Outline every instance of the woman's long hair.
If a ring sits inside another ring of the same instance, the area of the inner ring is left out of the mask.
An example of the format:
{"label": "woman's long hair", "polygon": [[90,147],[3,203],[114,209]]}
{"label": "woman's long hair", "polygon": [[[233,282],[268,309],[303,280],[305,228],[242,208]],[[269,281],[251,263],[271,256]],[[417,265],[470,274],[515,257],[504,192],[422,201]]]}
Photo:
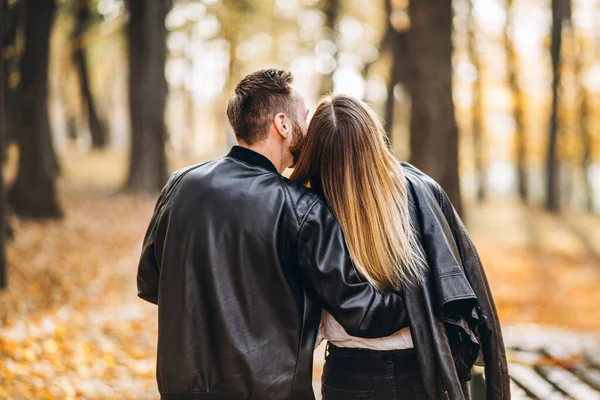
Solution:
{"label": "woman's long hair", "polygon": [[321,100],[309,125],[302,153],[290,178],[306,184],[322,192],[341,225],[350,254],[359,273],[378,289],[389,288],[401,288],[409,284],[421,282],[420,260],[422,256],[415,232],[410,222],[406,184],[402,167],[389,150],[384,129],[376,114],[364,103],[352,97],[344,95],[332,95]]}

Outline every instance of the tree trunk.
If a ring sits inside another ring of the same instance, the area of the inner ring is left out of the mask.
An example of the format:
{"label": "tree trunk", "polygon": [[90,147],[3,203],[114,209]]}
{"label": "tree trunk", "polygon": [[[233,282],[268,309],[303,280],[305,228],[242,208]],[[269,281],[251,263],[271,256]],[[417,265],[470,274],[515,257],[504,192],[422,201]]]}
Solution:
{"label": "tree trunk", "polygon": [[[22,6],[19,4],[9,4],[9,0],[0,0],[3,6],[3,14],[0,20],[0,26],[2,30],[1,43],[1,49],[3,56],[0,61],[3,65],[1,78],[4,82],[3,86],[5,106],[5,144],[14,139],[13,129],[15,114],[18,110],[15,106],[18,102],[17,91],[12,88],[10,84],[10,78],[12,70],[17,69],[18,55],[16,50],[17,46],[17,33],[19,25],[23,23]],[[2,160],[6,157],[2,154]],[[6,145],[4,150],[6,151]]]}
{"label": "tree trunk", "polygon": [[57,200],[56,183],[58,172],[58,162],[53,147],[48,111],[48,76],[50,41],[50,35],[56,6],[54,0],[28,0],[24,3],[26,8],[25,25],[25,49],[20,61],[19,112],[19,120],[15,127],[19,149],[19,171],[15,182],[9,193],[9,201],[18,216],[33,218],[56,218],[61,216],[62,212]]}
{"label": "tree trunk", "polygon": [[76,25],[74,34],[75,44],[73,55],[73,59],[78,71],[81,94],[85,105],[85,112],[87,112],[88,121],[92,142],[92,147],[97,148],[102,148],[106,147],[108,141],[106,131],[103,124],[99,119],[90,85],[89,72],[86,62],[84,37],[90,22],[90,0],[78,0],[76,16]]}
{"label": "tree trunk", "polygon": [[452,23],[453,15],[450,1],[438,0],[421,0],[409,2],[409,14],[411,22],[411,28],[408,33],[408,39],[412,77],[408,85],[412,100],[410,129],[411,133],[411,162],[441,184],[458,212],[462,212],[459,183],[458,158],[458,130],[455,118],[452,91]]}
{"label": "tree trunk", "polygon": [[583,174],[586,202],[586,210],[590,212],[594,212],[594,192],[589,173],[592,162],[592,149],[593,143],[588,126],[590,115],[588,93],[587,89],[583,84],[583,75],[584,61],[583,54],[581,50],[581,45],[577,43],[577,37],[576,32],[572,29],[572,39],[576,50],[575,71],[575,79],[579,96],[579,132],[581,139],[582,154],[581,165]]}
{"label": "tree trunk", "polygon": [[551,46],[550,50],[553,75],[552,84],[552,103],[550,121],[546,169],[547,173],[547,189],[546,210],[557,213],[560,209],[560,184],[557,152],[558,132],[558,113],[560,80],[561,76],[560,71],[561,64],[560,60],[562,39],[562,29],[564,20],[569,16],[570,4],[570,0],[552,0],[552,17]]}
{"label": "tree trunk", "polygon": [[508,78],[508,82],[512,98],[512,113],[515,124],[515,137],[516,143],[518,188],[519,196],[523,202],[527,202],[528,196],[528,185],[526,163],[526,155],[527,147],[524,120],[524,113],[525,107],[523,95],[519,85],[518,75],[519,71],[519,65],[515,49],[514,44],[510,37],[509,31],[511,19],[511,14],[514,0],[507,0],[507,21],[505,25],[504,36],[505,49],[507,60]]}
{"label": "tree trunk", "polygon": [[128,0],[129,20],[127,31],[129,47],[129,98],[131,125],[131,149],[129,174],[126,186],[130,189],[138,191],[153,192],[161,189],[167,178],[167,170],[165,150],[166,130],[164,115],[168,88],[164,73],[166,57],[166,37],[165,18],[170,6],[169,0],[158,0],[150,2],[142,0]]}
{"label": "tree trunk", "polygon": [[390,67],[390,76],[387,88],[387,96],[384,113],[385,127],[390,145],[393,143],[393,130],[395,121],[396,101],[394,90],[397,84],[401,84],[406,89],[410,78],[410,74],[409,70],[410,66],[407,62],[408,44],[407,32],[402,32],[394,31],[389,41],[392,54],[392,59]]}
{"label": "tree trunk", "polygon": [[483,96],[482,71],[479,55],[477,51],[476,34],[477,26],[473,12],[473,0],[470,0],[469,4],[470,8],[469,13],[468,50],[470,60],[478,74],[473,85],[472,96],[471,119],[471,127],[473,142],[474,159],[477,187],[477,198],[480,203],[485,199],[487,191],[487,185],[486,172],[484,162],[484,134],[482,122],[483,110],[482,100]]}
{"label": "tree trunk", "polygon": [[382,48],[391,52],[392,58],[390,66],[390,71],[387,89],[387,96],[384,113],[385,129],[391,146],[392,143],[394,122],[396,99],[395,98],[394,89],[399,82],[405,86],[410,78],[409,69],[411,65],[407,62],[408,46],[407,31],[399,31],[391,24],[392,10],[392,5],[390,0],[386,0],[386,12],[387,24],[386,33],[381,45]]}
{"label": "tree trunk", "polygon": [[392,62],[390,75],[387,87],[387,97],[385,105],[384,117],[385,125],[384,127],[387,135],[390,146],[392,146],[394,121],[395,101],[394,88],[397,83],[395,79],[395,70],[396,68],[394,59]]}
{"label": "tree trunk", "polygon": [[[5,251],[5,217],[6,212],[4,190],[3,167],[3,162],[0,160],[0,289],[6,288],[7,284],[6,258]],[[4,147],[6,131],[6,113],[4,93],[4,86],[6,82],[4,79],[4,63],[0,61],[0,154],[4,154]],[[0,0],[0,21],[4,20],[6,9],[6,4],[4,0]],[[3,23],[0,27],[0,39],[4,39],[4,26]]]}
{"label": "tree trunk", "polygon": [[[325,38],[338,46],[335,25],[336,19],[339,13],[340,5],[340,0],[323,0],[324,4],[323,12],[325,13],[325,29],[326,31]],[[321,96],[333,92],[334,87],[333,78],[334,70],[322,76],[320,84],[319,93]],[[332,56],[337,62],[337,50]]]}

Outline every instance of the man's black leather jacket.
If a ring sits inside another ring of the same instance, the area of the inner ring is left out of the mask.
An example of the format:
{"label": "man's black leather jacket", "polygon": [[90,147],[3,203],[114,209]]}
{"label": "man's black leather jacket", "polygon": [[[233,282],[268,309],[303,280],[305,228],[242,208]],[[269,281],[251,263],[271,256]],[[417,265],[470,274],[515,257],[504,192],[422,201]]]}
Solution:
{"label": "man's black leather jacket", "polygon": [[358,276],[346,250],[342,231],[330,209],[313,191],[280,175],[268,159],[247,149],[236,147],[223,159],[181,170],[172,176],[160,195],[144,241],[138,269],[138,295],[159,306],[159,328],[157,366],[157,382],[163,399],[244,399],[263,400],[314,399],[311,382],[313,350],[323,308],[333,315],[350,334],[363,337],[387,336],[408,325],[403,296],[392,292],[379,293]]}

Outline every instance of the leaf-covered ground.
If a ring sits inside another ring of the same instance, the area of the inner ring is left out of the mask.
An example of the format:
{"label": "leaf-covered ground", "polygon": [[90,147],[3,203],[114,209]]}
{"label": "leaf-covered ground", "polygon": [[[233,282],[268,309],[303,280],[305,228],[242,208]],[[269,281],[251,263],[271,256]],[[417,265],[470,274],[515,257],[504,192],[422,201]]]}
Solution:
{"label": "leaf-covered ground", "polygon": [[[105,169],[112,162],[122,165],[122,158],[96,154],[64,161],[64,176],[59,188],[66,216],[63,220],[44,223],[14,220],[15,238],[8,246],[9,288],[0,294],[0,398],[31,399],[65,399],[74,398],[97,399],[157,399],[155,378],[156,308],[136,298],[135,277],[139,245],[154,204],[154,198],[121,193],[117,189],[123,173]],[[468,220],[476,244],[480,250],[504,324],[530,322],[565,326],[575,330],[600,330],[600,293],[597,289],[600,278],[600,265],[597,254],[600,241],[600,224],[597,218],[573,214],[562,217],[552,217],[540,211],[524,209],[516,204],[499,202],[471,209]]]}

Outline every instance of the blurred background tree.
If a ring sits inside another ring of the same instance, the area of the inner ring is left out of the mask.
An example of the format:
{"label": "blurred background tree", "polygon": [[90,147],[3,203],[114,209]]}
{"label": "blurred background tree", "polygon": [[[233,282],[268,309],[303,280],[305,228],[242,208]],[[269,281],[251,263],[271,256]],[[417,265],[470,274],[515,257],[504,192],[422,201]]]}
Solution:
{"label": "blurred background tree", "polygon": [[410,161],[442,185],[460,215],[462,207],[459,183],[458,158],[459,154],[458,129],[455,117],[452,84],[452,55],[453,51],[452,34],[453,11],[451,2],[435,0],[409,1],[408,10],[411,25],[408,34],[408,55],[411,75],[407,81],[407,85],[411,98],[410,131]]}
{"label": "blurred background tree", "polygon": [[129,172],[127,187],[131,189],[151,192],[160,190],[167,180],[167,168],[165,150],[167,131],[164,119],[164,115],[168,89],[164,73],[166,58],[166,34],[165,19],[171,6],[170,0],[147,2],[143,0],[127,0],[127,7],[129,18],[127,29],[129,64],[129,100],[131,127],[131,151]]}
{"label": "blurred background tree", "polygon": [[520,197],[523,202],[527,202],[528,195],[527,176],[527,162],[526,158],[527,148],[527,137],[523,114],[525,107],[522,91],[519,82],[519,70],[520,66],[517,54],[514,37],[515,32],[510,29],[515,27],[512,16],[513,10],[514,0],[507,0],[506,5],[507,20],[504,30],[504,39],[508,74],[508,82],[511,93],[512,112],[512,116],[514,120],[514,130],[516,146],[516,157],[518,188],[518,192]]}
{"label": "blurred background tree", "polygon": [[87,116],[90,134],[91,134],[91,144],[93,148],[102,148],[106,147],[108,139],[105,127],[99,116],[90,84],[90,75],[88,69],[86,55],[86,48],[85,44],[86,36],[95,19],[97,14],[91,9],[91,0],[78,0],[75,5],[75,26],[73,36],[73,61],[77,69],[81,93],[85,106],[81,113]]}
{"label": "blurred background tree", "polygon": [[24,46],[17,73],[18,79],[16,100],[11,110],[14,117],[11,126],[19,148],[18,174],[9,192],[8,197],[13,210],[18,216],[38,218],[57,218],[63,214],[58,202],[56,190],[56,180],[59,170],[59,163],[54,150],[50,121],[48,100],[49,94],[48,74],[50,59],[50,35],[54,19],[56,5],[54,0],[23,0],[19,7],[23,7],[24,18],[22,31]]}
{"label": "blurred background tree", "polygon": [[[7,284],[6,257],[5,252],[5,219],[6,209],[4,191],[4,179],[2,166],[4,162],[5,139],[7,131],[7,116],[5,94],[5,81],[4,77],[5,71],[5,63],[3,58],[0,63],[0,92],[0,289],[4,289]],[[0,3],[0,38],[4,38],[4,32],[6,29],[5,19],[8,11],[6,1],[2,0]]]}

